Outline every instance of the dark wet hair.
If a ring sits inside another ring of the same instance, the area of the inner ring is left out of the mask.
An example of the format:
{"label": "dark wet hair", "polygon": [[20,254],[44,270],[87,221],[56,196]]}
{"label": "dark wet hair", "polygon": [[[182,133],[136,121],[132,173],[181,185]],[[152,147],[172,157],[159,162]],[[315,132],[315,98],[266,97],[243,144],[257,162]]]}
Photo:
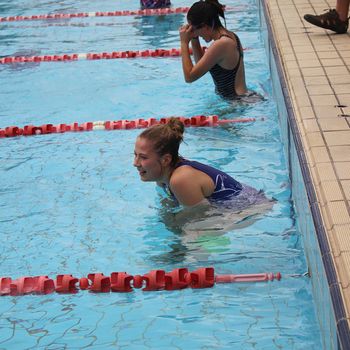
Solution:
{"label": "dark wet hair", "polygon": [[154,125],[144,130],[139,136],[141,138],[145,138],[153,143],[155,151],[159,156],[162,156],[169,153],[172,157],[171,166],[175,166],[179,159],[179,147],[182,141],[183,141],[184,125],[178,118],[172,117],[166,124],[162,124]]}
{"label": "dark wet hair", "polygon": [[224,12],[224,6],[216,0],[200,0],[192,5],[187,14],[187,19],[189,23],[195,27],[200,28],[206,25],[215,29],[223,26],[221,22],[219,17],[223,17],[226,27],[226,22]]}

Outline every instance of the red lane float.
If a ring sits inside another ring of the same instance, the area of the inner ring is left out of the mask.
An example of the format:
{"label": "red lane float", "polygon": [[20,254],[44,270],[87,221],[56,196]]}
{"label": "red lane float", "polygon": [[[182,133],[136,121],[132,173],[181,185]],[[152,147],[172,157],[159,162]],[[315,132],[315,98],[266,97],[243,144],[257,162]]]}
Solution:
{"label": "red lane float", "polygon": [[213,267],[203,267],[191,272],[186,268],[177,268],[170,272],[166,272],[163,270],[153,270],[143,275],[130,275],[125,272],[112,272],[110,276],[106,276],[102,273],[94,273],[90,274],[86,277],[77,278],[69,274],[57,275],[55,280],[51,279],[47,276],[42,276],[30,277],[26,276],[13,280],[9,277],[0,277],[0,295],[3,296],[9,295],[13,296],[31,294],[50,294],[54,292],[71,294],[76,293],[80,290],[87,290],[91,292],[98,293],[121,292],[119,293],[131,292],[136,288],[145,291],[151,291],[166,290],[168,291],[189,288],[197,289],[202,288],[211,288],[216,283],[255,282],[264,282],[276,280],[280,281],[281,275],[279,272],[275,274],[270,273],[235,275],[215,275]]}
{"label": "red lane float", "polygon": [[[87,122],[80,124],[76,122],[71,124],[60,124],[56,125],[50,124],[45,124],[40,126],[26,125],[22,128],[15,126],[9,126],[4,128],[0,128],[0,138],[23,136],[27,136],[56,133],[75,132],[79,132],[97,130],[122,130],[146,128],[153,125],[160,124],[166,124],[170,118],[162,118],[158,120],[154,118],[150,118],[148,119],[108,121],[103,121]],[[256,121],[256,118],[245,118],[226,120],[219,120],[217,115],[206,116],[202,115],[190,117],[176,117],[184,123],[185,127],[214,127],[231,123],[247,123]],[[265,118],[261,118],[262,121]]]}

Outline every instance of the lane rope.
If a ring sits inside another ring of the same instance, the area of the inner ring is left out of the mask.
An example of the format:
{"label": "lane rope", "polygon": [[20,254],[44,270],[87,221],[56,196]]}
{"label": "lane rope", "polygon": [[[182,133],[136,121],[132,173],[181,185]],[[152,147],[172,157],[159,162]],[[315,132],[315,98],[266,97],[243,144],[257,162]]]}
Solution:
{"label": "lane rope", "polygon": [[[57,275],[55,281],[47,276],[40,276],[30,277],[26,276],[13,280],[9,277],[0,277],[0,296],[14,296],[30,294],[71,293],[76,293],[80,290],[88,290],[95,293],[124,292],[132,292],[134,288],[142,288],[143,291],[176,290],[184,289],[189,287],[194,289],[205,288],[211,288],[217,283],[256,282],[281,281],[281,273],[268,273],[246,274],[236,275],[232,274],[220,275],[215,275],[213,267],[203,267],[191,272],[186,268],[178,268],[168,273],[163,270],[153,270],[143,275],[130,275],[125,272],[112,272],[110,276],[106,276],[102,273],[93,273],[89,274],[85,277],[77,278],[70,274]],[[79,283],[79,290],[76,284]]]}
{"label": "lane rope", "polygon": [[[21,15],[14,16],[0,17],[0,22],[32,21],[39,20],[54,20],[61,19],[80,18],[103,17],[128,16],[144,16],[167,15],[176,14],[187,13],[190,7],[179,7],[177,8],[169,8],[149,9],[129,10],[97,12],[64,13],[45,14],[37,15],[31,15],[27,16]],[[239,10],[239,7],[227,7],[226,5],[225,10]]]}
{"label": "lane rope", "polygon": [[[105,121],[86,122],[79,124],[76,122],[69,124],[59,124],[55,125],[51,124],[45,124],[40,126],[30,125],[26,125],[22,128],[17,126],[9,126],[4,128],[0,128],[0,138],[5,138],[23,136],[43,135],[46,134],[72,132],[78,132],[98,130],[122,130],[146,128],[153,125],[160,124],[166,124],[170,118],[162,118],[158,120],[154,118],[145,119],[129,120]],[[186,127],[214,127],[227,124],[236,123],[247,123],[256,121],[256,118],[242,118],[226,120],[219,120],[218,115],[203,116],[205,115],[197,115],[199,116],[187,117],[175,117],[182,121]],[[264,121],[264,116],[259,119]]]}
{"label": "lane rope", "polygon": [[[12,56],[4,57],[0,58],[0,64],[13,64],[17,63],[40,62],[49,62],[68,61],[89,60],[112,59],[134,58],[149,57],[177,57],[181,55],[181,50],[179,49],[173,48],[171,49],[138,50],[134,51],[129,50],[127,51],[119,51],[96,53],[80,53],[57,55],[26,56]],[[193,50],[190,50],[191,55]],[[202,48],[205,50],[206,48]]]}
{"label": "lane rope", "polygon": [[[177,57],[181,56],[181,49],[172,48],[170,49],[156,49],[138,50],[134,51],[130,50],[126,51],[119,51],[96,53],[80,53],[68,54],[56,55],[58,54],[50,55],[26,56],[8,56],[0,58],[0,64],[4,65],[8,64],[29,63],[51,62],[74,61],[86,60],[117,59],[135,58],[156,57]],[[204,46],[202,48],[204,51],[208,48]],[[244,48],[243,51],[249,50],[248,48]],[[192,54],[192,49],[190,49],[190,54]]]}
{"label": "lane rope", "polygon": [[164,15],[183,13],[187,13],[190,7],[180,7],[178,8],[162,8],[158,9],[128,10],[117,11],[99,12],[91,12],[69,13],[64,13],[46,14],[38,15],[22,16],[20,15],[16,16],[0,17],[0,22],[28,21],[41,20],[50,20],[61,19],[80,18],[97,17],[132,16],[139,15],[143,16]]}

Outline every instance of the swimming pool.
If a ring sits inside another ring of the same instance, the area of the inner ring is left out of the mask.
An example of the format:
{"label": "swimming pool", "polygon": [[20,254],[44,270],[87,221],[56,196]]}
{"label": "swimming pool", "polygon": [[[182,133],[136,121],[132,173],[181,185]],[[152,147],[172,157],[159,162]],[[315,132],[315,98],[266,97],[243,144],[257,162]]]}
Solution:
{"label": "swimming pool", "polygon": [[[3,297],[0,344],[4,348],[34,348],[57,349],[69,348],[196,349],[200,348],[225,349],[321,349],[322,344],[308,277],[290,277],[307,271],[300,233],[297,228],[287,168],[282,145],[264,45],[260,36],[258,8],[254,1],[231,4],[241,9],[227,13],[228,28],[235,28],[247,50],[245,54],[248,86],[266,96],[266,101],[250,106],[232,107],[216,97],[209,77],[189,86],[183,82],[179,58],[159,58],[31,64],[0,67],[1,126],[152,117],[176,115],[217,114],[223,118],[265,116],[264,120],[222,128],[187,129],[182,154],[221,168],[245,183],[264,189],[268,196],[278,200],[273,209],[252,225],[217,235],[203,235],[194,240],[185,239],[184,235],[168,228],[154,184],[142,183],[132,165],[133,144],[138,130],[57,134],[0,140],[2,193],[1,230],[3,234],[1,276],[35,275],[69,273],[79,277],[94,272],[126,271],[131,274],[145,273],[156,268],[171,270],[176,267],[214,266],[218,273],[282,272],[281,282],[220,285],[210,289],[173,291],[96,294],[83,292],[73,295]],[[177,28],[184,21],[184,14],[158,17],[93,18],[47,22],[10,23],[4,26],[0,43],[2,52],[9,55],[32,51],[43,54],[179,47]],[[71,12],[138,8],[138,2],[45,2],[33,9],[28,1],[16,1],[10,5],[0,1],[1,16],[53,12]],[[173,6],[186,6],[191,4],[180,1]]]}

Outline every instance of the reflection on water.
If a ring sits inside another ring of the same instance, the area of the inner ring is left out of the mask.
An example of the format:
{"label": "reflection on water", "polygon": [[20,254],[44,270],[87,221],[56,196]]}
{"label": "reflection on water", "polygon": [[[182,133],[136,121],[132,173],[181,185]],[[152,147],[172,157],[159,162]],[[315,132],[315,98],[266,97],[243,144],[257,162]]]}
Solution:
{"label": "reflection on water", "polygon": [[159,215],[161,221],[170,232],[174,233],[174,241],[169,245],[170,251],[152,257],[152,260],[158,263],[185,263],[207,261],[212,253],[224,253],[230,248],[231,240],[225,233],[245,228],[253,224],[258,220],[264,217],[273,207],[275,200],[270,200],[263,195],[263,200],[259,200],[244,207],[239,208],[228,205],[227,206],[210,204],[197,206],[193,208],[181,208],[171,199],[162,197],[160,200]]}
{"label": "reflection on water", "polygon": [[144,16],[140,17],[140,21],[135,22],[134,26],[137,30],[136,34],[144,37],[146,42],[152,46],[150,47],[159,48],[164,44],[165,46],[169,40],[171,36],[178,38],[178,30],[180,26],[184,23],[184,14],[171,14],[173,15],[161,16]]}
{"label": "reflection on water", "polygon": [[[2,66],[4,67],[0,67],[0,70],[5,69],[3,70],[7,69],[19,71],[27,69],[31,69],[39,66],[40,62],[17,62],[9,64]],[[27,57],[37,56],[41,54],[41,51],[37,50],[20,50],[8,55],[6,55],[0,56],[0,58],[11,57],[13,56],[16,57],[20,56]]]}

